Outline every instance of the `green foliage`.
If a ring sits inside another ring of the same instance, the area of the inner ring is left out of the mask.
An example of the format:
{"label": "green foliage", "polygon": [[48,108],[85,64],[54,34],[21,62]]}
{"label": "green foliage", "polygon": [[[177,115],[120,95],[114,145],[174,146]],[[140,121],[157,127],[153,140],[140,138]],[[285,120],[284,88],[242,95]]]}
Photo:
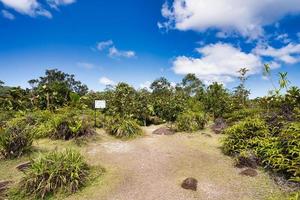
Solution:
{"label": "green foliage", "polygon": [[300,182],[300,123],[298,122],[296,123],[292,123],[284,128],[282,132],[279,136],[281,144],[282,150],[282,154],[285,158],[288,161],[285,164],[287,168],[282,170],[285,170],[291,175],[291,180],[293,181]]}
{"label": "green foliage", "polygon": [[74,75],[70,75],[66,73],[60,71],[56,69],[51,70],[46,70],[45,76],[38,79],[34,79],[29,81],[29,83],[32,87],[31,95],[32,97],[32,102],[35,106],[40,108],[45,110],[45,108],[54,110],[67,104],[70,102],[72,103],[76,102],[76,97],[71,93],[75,93],[80,96],[81,96],[86,94],[88,90],[87,86],[76,80],[75,79]]}
{"label": "green foliage", "polygon": [[94,133],[91,122],[92,122],[91,119],[87,118],[79,118],[78,116],[74,116],[72,117],[68,115],[60,114],[58,114],[54,116],[53,120],[53,124],[55,128],[55,131],[51,133],[51,138],[56,139],[71,140],[69,139],[77,138],[82,136],[86,136],[93,135]]}
{"label": "green foliage", "polygon": [[171,90],[171,83],[164,77],[162,77],[157,79],[151,84],[150,89],[154,91],[152,92],[157,94],[159,93],[162,94],[169,93]]}
{"label": "green foliage", "polygon": [[234,124],[232,123],[238,122],[245,119],[245,118],[258,116],[260,113],[260,109],[249,108],[245,108],[243,109],[239,109],[234,111],[230,113],[225,114],[224,117],[225,118],[227,123],[230,124]]}
{"label": "green foliage", "polygon": [[118,114],[123,117],[130,116],[133,114],[136,92],[134,88],[125,83],[119,83],[116,87],[114,91],[113,90],[112,95],[110,98],[108,102],[109,112],[111,115],[115,115]]}
{"label": "green foliage", "polygon": [[246,68],[241,68],[238,72],[240,76],[238,77],[240,81],[240,84],[235,88],[234,93],[234,97],[235,107],[238,108],[242,108],[246,106],[247,104],[248,98],[250,94],[250,91],[246,89],[245,84],[245,83],[247,79],[247,74],[249,70]]}
{"label": "green foliage", "polygon": [[15,118],[11,120],[8,122],[3,130],[0,129],[0,154],[5,158],[14,158],[19,157],[22,155],[31,148],[32,142],[32,137],[30,133],[30,128],[25,118],[21,117],[22,118]]}
{"label": "green foliage", "polygon": [[204,85],[201,80],[197,78],[195,74],[187,74],[183,79],[181,85],[186,95],[191,97],[195,96],[199,99],[201,99],[203,97],[204,91]]}
{"label": "green foliage", "polygon": [[289,200],[300,200],[300,191],[298,192],[296,192],[290,195],[291,196],[287,199]]}
{"label": "green foliage", "polygon": [[205,108],[206,112],[208,112],[212,114],[215,118],[222,117],[224,114],[229,112],[231,107],[232,107],[231,102],[230,96],[228,92],[223,86],[223,85],[217,83],[213,83],[213,84],[208,86],[205,96],[204,103]]}
{"label": "green foliage", "polygon": [[36,111],[29,113],[25,116],[27,122],[29,122],[31,134],[35,139],[44,138],[49,136],[55,131],[55,127],[53,123],[53,121],[54,113],[46,110],[44,111]]}
{"label": "green foliage", "polygon": [[249,150],[256,147],[261,139],[266,137],[270,134],[269,133],[267,126],[265,122],[259,118],[248,118],[243,121],[226,129],[224,132],[227,136],[223,141],[223,150],[225,154],[234,155],[238,154],[242,151]]}
{"label": "green foliage", "polygon": [[0,114],[0,129],[3,128],[5,127],[3,126],[7,123],[6,122],[15,117],[16,112],[14,111],[1,111]]}
{"label": "green foliage", "polygon": [[205,114],[201,112],[186,111],[179,115],[176,121],[176,126],[178,131],[183,131],[194,132],[203,129],[207,121],[205,117]]}
{"label": "green foliage", "polygon": [[27,196],[33,196],[39,199],[44,199],[48,195],[59,192],[62,192],[70,194],[78,191],[81,187],[85,185],[87,178],[89,174],[89,167],[86,163],[84,159],[79,152],[72,150],[66,150],[62,152],[57,152],[55,151],[45,155],[42,155],[38,158],[31,161],[31,165],[29,169],[25,172],[25,177],[21,180],[19,189]]}
{"label": "green foliage", "polygon": [[106,123],[105,130],[110,134],[114,136],[119,138],[123,138],[127,137],[128,138],[143,134],[141,129],[136,121],[132,119],[128,119],[122,118],[118,116],[114,116],[116,117],[108,117]]}
{"label": "green foliage", "polygon": [[300,122],[292,123],[283,128],[279,135],[272,135],[269,131],[269,129],[266,123],[260,119],[256,118],[252,119],[248,118],[243,121],[225,130],[226,137],[223,141],[223,149],[226,154],[233,155],[239,155],[244,152],[251,151],[258,157],[264,167],[278,173],[284,174],[289,180],[296,182],[300,182]]}
{"label": "green foliage", "polygon": [[0,110],[9,111],[13,111],[25,110],[29,109],[33,107],[32,103],[28,90],[25,90],[19,87],[4,87],[0,88]]}

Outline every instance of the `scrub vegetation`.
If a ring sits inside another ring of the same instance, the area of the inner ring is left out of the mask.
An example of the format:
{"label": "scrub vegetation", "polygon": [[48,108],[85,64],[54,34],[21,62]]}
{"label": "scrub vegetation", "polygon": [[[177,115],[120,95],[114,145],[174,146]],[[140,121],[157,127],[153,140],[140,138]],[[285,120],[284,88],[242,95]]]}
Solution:
{"label": "scrub vegetation", "polygon": [[[239,72],[240,84],[231,91],[225,88],[222,84],[214,83],[206,85],[193,74],[186,75],[181,82],[174,86],[164,77],[159,78],[152,83],[149,89],[143,89],[137,90],[126,83],[119,83],[113,86],[108,86],[104,92],[93,92],[88,90],[87,86],[75,79],[74,75],[67,74],[56,69],[46,71],[44,76],[29,81],[31,88],[27,89],[6,86],[4,82],[0,82],[0,163],[12,163],[16,160],[24,161],[27,157],[30,161],[22,176],[17,175],[11,178],[14,182],[10,190],[0,194],[12,199],[37,199],[54,198],[61,193],[66,195],[80,191],[89,186],[94,174],[90,163],[86,160],[85,151],[79,150],[78,144],[87,145],[107,136],[98,133],[104,130],[108,135],[116,140],[130,138],[141,138],[145,134],[143,127],[160,124],[183,134],[199,135],[205,129],[217,129],[216,133],[221,134],[221,148],[224,154],[232,157],[235,161],[255,160],[256,164],[269,173],[270,177],[279,177],[294,187],[289,191],[287,199],[299,199],[300,171],[300,89],[289,82],[287,73],[278,73],[278,80],[273,80],[269,65],[265,65],[264,75],[271,81],[274,87],[267,96],[249,100],[250,91],[246,87],[248,69],[242,68]],[[94,100],[105,100],[107,106],[103,109],[94,111]],[[49,149],[42,145],[35,145],[45,140],[49,143],[57,142],[55,149]],[[104,172],[100,162],[96,166]],[[7,177],[0,173],[0,180]]]}

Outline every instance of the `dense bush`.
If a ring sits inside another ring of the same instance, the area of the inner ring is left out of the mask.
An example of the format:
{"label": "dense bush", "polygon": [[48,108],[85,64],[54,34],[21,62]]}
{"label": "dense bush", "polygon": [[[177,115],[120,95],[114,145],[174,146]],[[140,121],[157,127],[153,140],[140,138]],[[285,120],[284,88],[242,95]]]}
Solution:
{"label": "dense bush", "polygon": [[30,113],[26,115],[26,119],[29,123],[30,121],[32,136],[36,139],[48,137],[55,131],[55,127],[53,123],[54,113],[51,112],[46,110],[47,111],[35,111]]}
{"label": "dense bush", "polygon": [[197,131],[203,129],[206,123],[205,113],[199,112],[186,111],[179,115],[176,121],[176,126],[178,131],[185,131],[192,132]]}
{"label": "dense bush", "polygon": [[231,155],[239,154],[241,151],[251,149],[256,147],[261,139],[266,137],[270,134],[269,133],[267,126],[265,122],[259,118],[248,118],[229,128],[227,128],[224,132],[227,136],[223,141],[223,147],[224,153]]}
{"label": "dense bush", "polygon": [[26,195],[31,195],[37,198],[42,199],[46,197],[47,195],[59,192],[72,193],[76,192],[80,187],[84,186],[87,180],[89,173],[89,168],[84,159],[79,153],[73,150],[66,150],[62,152],[52,152],[48,154],[40,156],[40,157],[31,161],[31,165],[25,173],[25,177],[21,180],[20,185],[20,190]]}
{"label": "dense bush", "polygon": [[32,137],[30,133],[30,129],[28,124],[25,119],[23,117],[19,118],[16,118],[8,122],[3,130],[0,129],[0,152],[4,158],[13,158],[18,157],[25,153],[25,152],[29,150],[32,144]]}
{"label": "dense bush", "polygon": [[0,128],[3,128],[5,126],[6,122],[13,118],[14,118],[15,112],[13,111],[4,111],[0,110]]}
{"label": "dense bush", "polygon": [[282,173],[286,175],[291,180],[296,182],[300,182],[300,122],[288,125],[284,128],[279,136],[268,140],[269,144],[267,147],[263,145],[259,146],[260,147],[257,151],[260,156],[263,157],[263,163],[274,171]]}
{"label": "dense bush", "polygon": [[279,135],[272,135],[269,131],[268,127],[265,122],[257,118],[255,119],[247,119],[225,130],[226,137],[223,142],[223,149],[226,154],[238,156],[248,151],[254,152],[255,156],[259,159],[264,167],[270,169],[275,172],[283,174],[292,181],[300,182],[300,123],[292,123],[284,127]]}
{"label": "dense bush", "polygon": [[115,117],[108,117],[106,123],[105,129],[108,133],[112,135],[120,138],[125,137],[131,137],[142,134],[142,131],[140,127],[136,121],[132,119],[130,119],[122,118],[117,116]]}
{"label": "dense bush", "polygon": [[59,114],[54,117],[53,121],[55,129],[55,130],[56,131],[52,132],[51,137],[54,139],[59,139],[68,140],[73,138],[77,138],[83,136],[93,135],[94,131],[92,127],[91,122],[88,117],[86,118],[80,118],[77,116],[71,117],[67,115],[59,115]]}
{"label": "dense bush", "polygon": [[238,122],[245,119],[245,118],[250,117],[254,117],[258,115],[259,115],[260,111],[259,109],[245,108],[243,109],[239,109],[234,111],[230,113],[225,114],[224,117],[225,118],[227,123],[230,124],[234,124],[232,123]]}

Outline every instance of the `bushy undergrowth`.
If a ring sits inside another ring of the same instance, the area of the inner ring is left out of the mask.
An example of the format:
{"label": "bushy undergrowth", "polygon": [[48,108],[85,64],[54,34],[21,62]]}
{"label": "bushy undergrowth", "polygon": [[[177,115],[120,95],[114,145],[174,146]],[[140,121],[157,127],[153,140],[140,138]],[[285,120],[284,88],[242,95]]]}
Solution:
{"label": "bushy undergrowth", "polygon": [[4,127],[7,121],[8,121],[13,118],[14,118],[16,112],[14,111],[4,111],[0,110],[0,129]]}
{"label": "bushy undergrowth", "polygon": [[176,121],[176,127],[178,131],[183,131],[194,132],[203,129],[207,121],[206,122],[205,114],[201,112],[185,111],[179,115]]}
{"label": "bushy undergrowth", "polygon": [[259,109],[245,108],[243,109],[236,110],[231,113],[227,113],[224,117],[225,118],[227,123],[230,124],[235,124],[233,123],[238,122],[245,119],[245,118],[258,116],[260,112],[260,110]]}
{"label": "bushy undergrowth", "polygon": [[269,134],[267,126],[265,122],[259,118],[247,118],[247,119],[225,130],[224,132],[227,136],[223,141],[223,149],[226,154],[233,155],[240,153],[241,151],[251,149],[256,147],[261,139],[264,138],[268,137]]}
{"label": "bushy undergrowth", "polygon": [[106,124],[105,129],[108,133],[112,135],[120,138],[127,137],[132,137],[143,134],[142,133],[142,131],[140,127],[136,121],[132,119],[126,118],[128,119],[119,117],[115,116],[117,117],[108,117],[106,121]]}
{"label": "bushy undergrowth", "polygon": [[71,117],[67,115],[56,115],[53,120],[53,122],[55,129],[51,134],[51,138],[55,139],[59,139],[68,140],[73,138],[77,138],[82,136],[86,136],[93,135],[94,131],[92,127],[91,122],[89,119],[84,117],[82,118],[76,117],[78,116]]}
{"label": "bushy undergrowth", "polygon": [[20,118],[16,118],[10,121],[6,124],[5,129],[0,129],[0,151],[1,155],[5,158],[15,158],[20,156],[30,149],[32,144],[32,136],[30,133],[30,128],[25,118],[21,117]]}
{"label": "bushy undergrowth", "polygon": [[239,123],[225,130],[226,137],[223,141],[223,150],[226,154],[238,156],[244,152],[249,151],[253,152],[259,159],[264,167],[278,173],[284,174],[290,181],[300,182],[300,122],[292,123],[284,127],[279,134],[274,134],[272,133],[264,120],[257,118],[251,119],[250,117]]}
{"label": "bushy undergrowth", "polygon": [[29,113],[26,117],[27,119],[27,121],[31,121],[31,131],[34,138],[36,139],[48,137],[50,136],[53,131],[54,133],[55,128],[53,124],[53,119],[54,115],[52,112],[45,110],[47,111],[37,111]]}
{"label": "bushy undergrowth", "polygon": [[271,138],[264,142],[268,142],[268,149],[263,145],[259,146],[257,153],[263,158],[263,162],[266,166],[275,171],[285,174],[291,180],[296,182],[300,182],[300,123],[292,123],[283,128],[282,132],[276,137]]}
{"label": "bushy undergrowth", "polygon": [[59,192],[62,192],[70,194],[75,192],[83,186],[84,186],[87,180],[89,173],[89,167],[79,152],[72,150],[66,150],[62,152],[52,152],[48,154],[40,156],[40,157],[31,161],[31,165],[29,169],[25,172],[25,177],[21,180],[19,188],[21,193],[27,196],[33,196],[39,199],[44,199],[48,195]]}

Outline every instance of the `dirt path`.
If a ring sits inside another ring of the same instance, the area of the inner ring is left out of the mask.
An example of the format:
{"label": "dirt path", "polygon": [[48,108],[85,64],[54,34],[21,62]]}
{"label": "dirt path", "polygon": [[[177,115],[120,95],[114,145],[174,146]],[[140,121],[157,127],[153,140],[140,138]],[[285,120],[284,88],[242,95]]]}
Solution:
{"label": "dirt path", "polygon": [[[120,141],[107,136],[102,141],[92,143],[85,149],[88,161],[94,165],[102,165],[107,168],[114,167],[116,175],[111,177],[110,180],[104,180],[104,185],[108,185],[114,182],[111,186],[106,188],[104,192],[99,188],[85,199],[118,200],[190,200],[194,199],[205,200],[251,200],[265,199],[271,196],[277,196],[280,192],[277,187],[264,173],[260,172],[258,176],[254,178],[246,177],[239,175],[240,170],[233,167],[232,160],[222,154],[219,148],[219,136],[213,134],[208,130],[193,134],[179,133],[169,136],[161,136],[151,134],[158,126],[145,127],[146,136],[130,141]],[[196,192],[185,190],[180,187],[181,181],[190,176],[198,179],[198,189]]]}

